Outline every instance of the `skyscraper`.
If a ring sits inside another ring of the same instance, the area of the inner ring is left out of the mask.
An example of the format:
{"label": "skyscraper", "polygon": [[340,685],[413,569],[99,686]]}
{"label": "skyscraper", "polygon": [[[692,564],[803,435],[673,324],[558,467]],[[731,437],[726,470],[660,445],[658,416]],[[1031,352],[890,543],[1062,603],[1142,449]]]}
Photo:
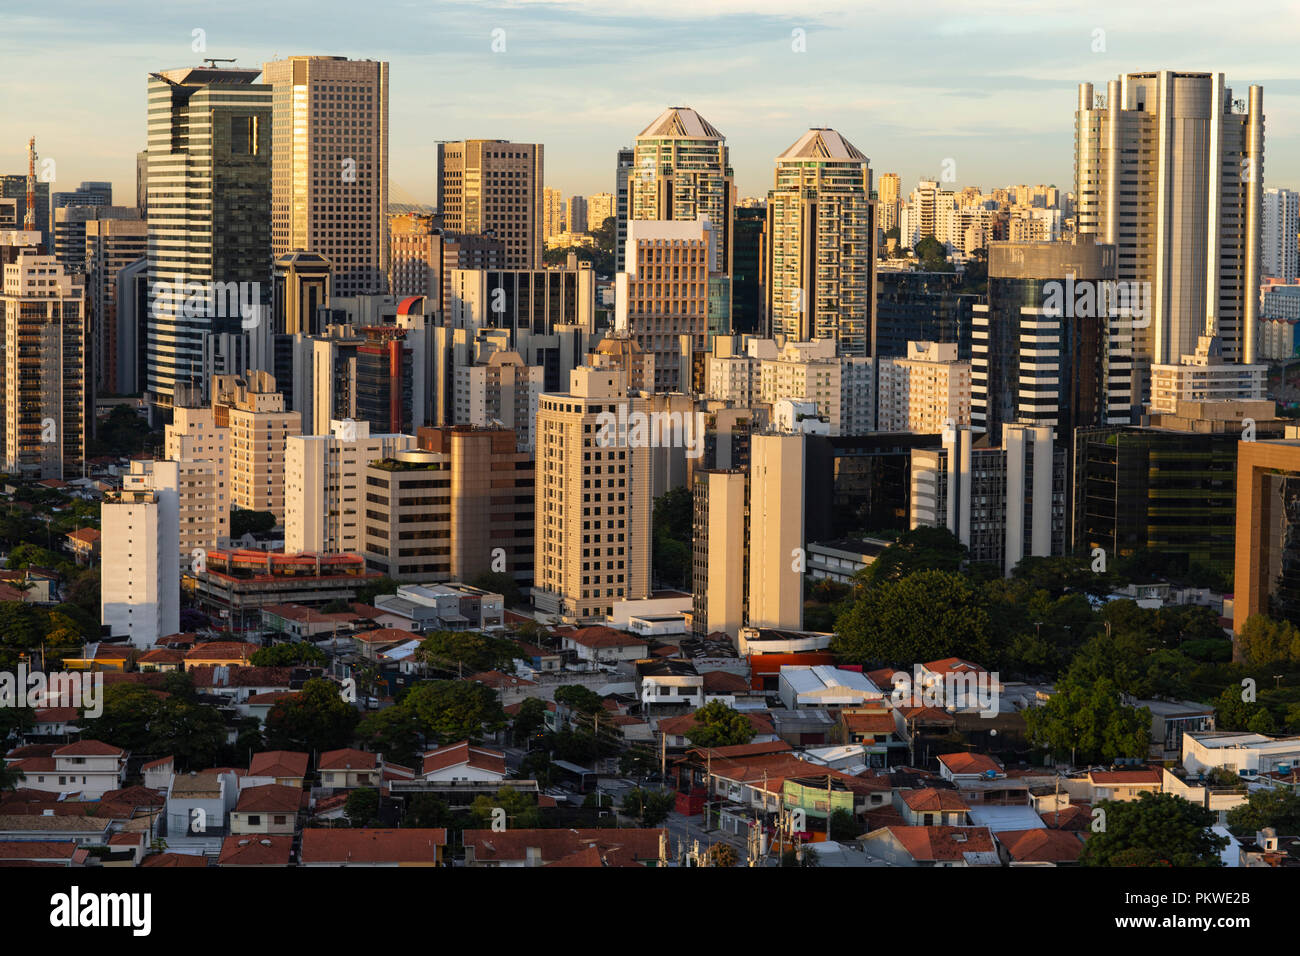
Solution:
{"label": "skyscraper", "polygon": [[610,193],[605,192],[592,195],[587,198],[587,214],[585,222],[585,227],[588,232],[595,232],[601,228],[605,220],[615,216],[615,196]]}
{"label": "skyscraper", "polygon": [[1300,193],[1286,189],[1267,189],[1263,196],[1261,251],[1261,276],[1281,279],[1285,283],[1293,283],[1300,275]]}
{"label": "skyscraper", "polygon": [[332,294],[338,297],[386,292],[387,249],[389,63],[332,56],[294,56],[264,64],[263,82],[272,89],[272,247],[276,257],[296,249],[324,254],[332,266]]}
{"label": "skyscraper", "polygon": [[878,212],[879,228],[886,232],[899,225],[900,177],[895,173],[883,173],[880,179],[878,189]]}
{"label": "skyscraper", "polygon": [[775,188],[769,192],[767,229],[768,241],[767,312],[772,334],[782,333],[799,342],[822,337],[836,340],[840,355],[871,356],[875,278],[875,209],[870,199],[871,177],[868,158],[834,130],[812,128],[776,159]]}
{"label": "skyscraper", "polygon": [[178,544],[181,534],[179,520],[180,464],[172,461],[135,461],[123,479],[123,489],[101,504],[102,547],[101,622],[112,636],[126,636],[136,649],[152,648],[159,638],[180,630],[179,607],[180,566]]}
{"label": "skyscraper", "polygon": [[543,187],[543,239],[548,239],[553,236],[565,231],[565,204],[561,190],[555,188]]}
{"label": "skyscraper", "polygon": [[615,249],[615,272],[623,271],[625,265],[624,260],[627,224],[631,216],[631,191],[630,178],[635,159],[635,151],[627,146],[618,150],[616,160],[615,214],[616,220]]}
{"label": "skyscraper", "polygon": [[631,174],[630,219],[692,221],[705,214],[720,232],[712,271],[730,276],[732,272],[731,226],[733,199],[733,174],[724,135],[689,107],[670,107],[637,135],[634,156],[634,169]]}
{"label": "skyscraper", "polygon": [[93,388],[112,394],[132,390],[119,388],[119,340],[117,278],[120,271],[147,254],[147,223],[138,219],[95,219],[85,223],[84,259],[86,272],[87,299],[90,311],[94,354]]}
{"label": "skyscraper", "polygon": [[1256,353],[1261,205],[1264,150],[1263,91],[1252,85],[1246,99],[1235,99],[1222,73],[1186,73],[1165,70],[1130,74],[1109,82],[1104,96],[1095,96],[1092,83],[1080,84],[1076,120],[1075,188],[1078,232],[1118,247],[1118,279],[1150,284],[1152,315],[1138,342],[1139,354],[1153,363],[1170,363],[1193,351],[1201,334],[1218,335],[1228,361],[1254,362]]}
{"label": "skyscraper", "polygon": [[485,234],[490,232],[505,243],[506,268],[535,269],[542,266],[543,230],[544,147],[540,144],[513,143],[505,140],[467,140],[438,144],[437,167],[439,206],[444,228],[453,233]]}
{"label": "skyscraper", "polygon": [[271,87],[255,83],[261,71],[254,69],[195,67],[150,74],[148,85],[149,198],[149,269],[148,389],[162,405],[171,405],[175,385],[205,382],[204,335],[240,332],[246,311],[260,310],[270,302],[271,254]]}
{"label": "skyscraper", "polygon": [[567,203],[566,221],[568,230],[572,232],[582,232],[587,230],[587,201],[582,195],[573,195]]}

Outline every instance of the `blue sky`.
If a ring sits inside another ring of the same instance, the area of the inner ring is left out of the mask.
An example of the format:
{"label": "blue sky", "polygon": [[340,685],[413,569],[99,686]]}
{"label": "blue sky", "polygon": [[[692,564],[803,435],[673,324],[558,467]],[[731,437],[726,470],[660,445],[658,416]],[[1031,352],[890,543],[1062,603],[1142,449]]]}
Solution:
{"label": "blue sky", "polygon": [[[26,138],[36,134],[39,153],[56,162],[55,190],[72,189],[83,179],[112,179],[118,204],[134,201],[134,155],[145,143],[145,81],[148,71],[196,64],[203,56],[236,57],[243,67],[294,54],[327,54],[391,62],[390,173],[397,194],[432,200],[434,142],[445,139],[496,137],[546,144],[546,184],[579,194],[612,190],[614,153],[668,105],[691,105],[726,134],[741,195],[763,195],[771,184],[773,158],[810,126],[834,126],[870,157],[874,172],[898,171],[906,187],[954,159],[958,186],[1050,182],[1069,189],[1072,172],[1073,113],[1078,82],[1103,83],[1123,72],[1166,68],[1223,71],[1238,97],[1253,83],[1265,86],[1266,185],[1300,188],[1300,5],[1269,1],[1228,5],[1205,2],[990,0],[877,3],[872,0],[455,0],[313,0],[105,2],[101,0],[3,1],[0,28],[0,172],[24,172]],[[205,30],[207,53],[191,52],[194,29]],[[504,31],[505,52],[492,52],[493,30]],[[806,53],[793,50],[794,30],[803,31]]]}

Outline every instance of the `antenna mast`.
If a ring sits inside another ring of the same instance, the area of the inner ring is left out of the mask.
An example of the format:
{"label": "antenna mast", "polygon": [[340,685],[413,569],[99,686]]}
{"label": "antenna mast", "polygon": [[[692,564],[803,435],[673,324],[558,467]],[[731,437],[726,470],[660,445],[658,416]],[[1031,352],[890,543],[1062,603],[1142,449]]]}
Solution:
{"label": "antenna mast", "polygon": [[29,166],[26,184],[26,205],[23,229],[30,231],[35,229],[36,160],[35,137],[29,139],[28,149],[29,159]]}

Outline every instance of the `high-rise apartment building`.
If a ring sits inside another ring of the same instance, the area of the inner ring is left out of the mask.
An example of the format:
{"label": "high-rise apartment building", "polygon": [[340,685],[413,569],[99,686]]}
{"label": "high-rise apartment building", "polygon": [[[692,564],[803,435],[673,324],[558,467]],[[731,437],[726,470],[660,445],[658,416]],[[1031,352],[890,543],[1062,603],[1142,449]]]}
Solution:
{"label": "high-rise apartment building", "polygon": [[1153,363],[1170,363],[1193,351],[1201,334],[1218,335],[1228,361],[1252,363],[1256,355],[1264,149],[1263,90],[1251,85],[1246,99],[1235,98],[1222,73],[1189,73],[1164,70],[1129,74],[1108,83],[1104,96],[1097,96],[1091,83],[1080,84],[1076,117],[1075,191],[1077,206],[1077,231],[1118,248],[1118,279],[1150,284],[1152,312],[1139,340],[1140,354]]}
{"label": "high-rise apartment building", "polygon": [[616,201],[613,193],[601,192],[587,198],[587,205],[586,230],[593,233],[599,230],[607,219],[616,216]]}
{"label": "high-rise apartment building", "polygon": [[503,140],[468,140],[438,144],[437,167],[439,206],[444,228],[455,234],[493,234],[505,244],[505,267],[511,269],[538,269],[542,267],[543,227],[544,150],[541,144],[514,143]]}
{"label": "high-rise apartment building", "polygon": [[1294,283],[1300,276],[1300,192],[1287,189],[1266,189],[1263,194],[1260,269],[1261,277],[1278,279],[1285,283]]}
{"label": "high-rise apartment building", "polygon": [[349,420],[331,421],[329,435],[291,436],[286,445],[284,475],[288,501],[285,512],[285,547],[288,552],[363,553],[367,503],[366,472],[371,462],[393,457],[398,452],[414,448],[415,440],[412,435],[371,433],[368,422]]}
{"label": "high-rise apartment building", "polygon": [[693,630],[698,637],[720,632],[734,639],[746,622],[747,580],[748,473],[746,469],[696,471],[693,490]]}
{"label": "high-rise apartment building", "polygon": [[582,195],[574,195],[567,201],[565,218],[567,231],[574,233],[579,233],[587,230],[587,201]]}
{"label": "high-rise apartment building", "polygon": [[624,147],[617,150],[615,177],[615,216],[616,220],[615,241],[615,272],[624,271],[624,260],[627,226],[631,218],[631,176],[635,161],[635,149]]}
{"label": "high-rise apartment building", "polygon": [[[710,282],[724,281],[709,265],[717,261],[716,250],[722,234],[706,216],[696,221],[634,221],[629,224],[625,260],[628,270],[616,276],[615,331],[633,338],[643,351],[654,356],[655,391],[691,392],[689,353],[705,349],[710,331]],[[684,357],[683,339],[689,343]]]}
{"label": "high-rise apartment building", "polygon": [[[800,630],[803,626],[803,565],[805,502],[805,437],[801,434],[763,434],[752,435],[750,449],[748,564],[748,626]],[[723,556],[711,553],[710,562]]]}
{"label": "high-rise apartment building", "polygon": [[148,80],[149,304],[147,388],[163,406],[171,406],[175,385],[204,382],[205,335],[240,334],[245,311],[262,310],[270,303],[271,253],[271,87],[257,83],[259,69],[197,67],[151,73]]}
{"label": "high-rise apartment building", "polygon": [[886,232],[899,226],[901,180],[897,173],[884,173],[880,178],[877,191],[878,221],[879,229]]}
{"label": "high-rise apartment building", "polygon": [[147,254],[147,222],[137,219],[99,219],[86,221],[84,254],[87,298],[91,322],[94,356],[94,390],[116,395],[127,390],[122,388],[118,373],[120,359],[119,350],[117,279],[120,271]]}
{"label": "high-rise apartment building", "polygon": [[264,371],[253,371],[243,376],[221,375],[213,377],[212,396],[216,427],[229,429],[231,504],[242,509],[271,512],[279,520],[283,519],[286,507],[285,458],[287,439],[301,433],[301,414],[296,411],[285,411],[284,395],[277,390],[275,377]]}
{"label": "high-rise apartment building", "polygon": [[629,220],[694,221],[706,215],[718,231],[714,262],[710,264],[711,271],[728,276],[732,274],[732,245],[731,230],[734,184],[728,149],[723,134],[692,109],[685,107],[670,107],[637,135],[634,150],[634,168],[630,173]]}
{"label": "high-rise apartment building", "polygon": [[590,332],[595,330],[595,274],[588,262],[579,263],[571,257],[568,265],[537,269],[509,270],[455,269],[449,275],[449,310],[443,324],[453,328],[478,329],[507,329],[514,336],[526,332],[538,335],[549,335],[557,325],[576,325]]}
{"label": "high-rise apartment building", "polygon": [[508,429],[457,426],[419,429],[418,446],[365,466],[365,554],[368,566],[400,581],[423,582],[471,581],[492,571],[510,574],[521,587],[533,583],[533,538],[534,470],[530,455],[517,449],[514,433]]}
{"label": "high-rise apartment building", "polygon": [[615,602],[648,598],[650,591],[650,524],[652,507],[650,450],[645,442],[631,441],[627,423],[633,413],[644,415],[645,399],[630,398],[622,370],[582,367],[572,370],[568,393],[544,393],[539,400],[536,429],[536,464],[534,602],[538,610],[572,621],[599,621],[612,612]]}
{"label": "high-rise apartment building", "polygon": [[396,298],[424,295],[430,302],[427,314],[444,316],[450,308],[450,288],[447,279],[452,269],[480,269],[499,270],[505,267],[505,243],[493,236],[471,235],[455,235],[436,226],[433,217],[410,214],[389,217],[391,263],[389,273],[390,292]]}
{"label": "high-rise apartment building", "polygon": [[330,56],[294,56],[264,64],[262,82],[271,88],[272,250],[276,257],[298,249],[323,255],[332,267],[333,296],[348,296],[386,292],[387,247],[389,65],[385,62]]}
{"label": "high-rise apartment building", "polygon": [[1150,408],[1153,412],[1175,413],[1181,401],[1247,401],[1264,399],[1269,366],[1261,363],[1247,365],[1227,362],[1223,357],[1221,344],[1217,338],[1206,335],[1199,338],[1195,352],[1181,356],[1178,364],[1156,364],[1151,367],[1151,397]]}
{"label": "high-rise apartment building", "polygon": [[3,401],[3,470],[8,474],[41,479],[82,477],[86,449],[87,411],[84,292],[81,275],[70,273],[50,255],[38,255],[26,247],[0,269],[0,330],[3,346],[0,356],[0,397]]}
{"label": "high-rise apartment building", "polygon": [[180,469],[178,463],[167,461],[134,461],[124,478],[121,491],[106,499],[101,506],[101,622],[112,636],[126,636],[136,649],[151,649],[161,637],[179,632],[180,555],[178,550]]}
{"label": "high-rise apartment building", "polygon": [[[876,379],[879,391],[876,430],[887,432],[909,432],[917,434],[937,434],[947,427],[971,424],[971,364],[957,360],[956,343],[910,342],[907,358],[884,358],[877,360]],[[842,430],[842,434],[859,434],[857,431]]]}
{"label": "high-rise apartment building", "polygon": [[173,408],[173,421],[165,429],[164,455],[167,461],[178,465],[178,508],[179,550],[182,566],[192,567],[194,551],[217,548],[229,534],[231,490],[230,428],[217,428],[214,408],[210,406],[178,405]]}
{"label": "high-rise apartment building", "polygon": [[539,366],[526,366],[517,351],[499,351],[492,352],[486,363],[456,367],[455,398],[456,424],[485,427],[496,422],[516,434],[519,451],[532,451],[535,447],[534,423],[540,396],[543,390],[544,370]]}
{"label": "high-rise apartment building", "polygon": [[876,224],[871,192],[871,175],[868,158],[833,129],[811,129],[776,159],[775,188],[769,192],[767,212],[768,259],[767,280],[767,314],[771,334],[783,334],[799,342],[823,337],[835,340],[841,355],[872,355]]}
{"label": "high-rise apartment building", "polygon": [[543,240],[547,239],[566,231],[567,226],[566,221],[565,201],[561,190],[557,188],[543,187]]}
{"label": "high-rise apartment building", "polygon": [[67,205],[55,209],[53,226],[54,254],[60,263],[72,270],[83,272],[87,270],[86,257],[86,239],[90,221],[127,220],[138,220],[138,213],[134,207],[118,207],[107,205]]}

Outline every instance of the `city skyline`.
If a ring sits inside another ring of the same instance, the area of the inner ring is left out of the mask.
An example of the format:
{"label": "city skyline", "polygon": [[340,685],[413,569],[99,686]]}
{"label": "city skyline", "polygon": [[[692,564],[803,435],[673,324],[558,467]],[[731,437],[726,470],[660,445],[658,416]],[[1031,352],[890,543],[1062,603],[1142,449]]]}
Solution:
{"label": "city skyline", "polygon": [[[1281,4],[1264,4],[1247,23],[1211,15],[1208,4],[1180,8],[1178,19],[1113,3],[1062,5],[1048,12],[1022,2],[1000,2],[991,16],[971,17],[957,4],[938,4],[926,20],[887,8],[835,2],[812,15],[766,0],[724,0],[703,10],[681,2],[598,4],[582,0],[516,0],[470,4],[456,0],[414,10],[377,6],[353,23],[350,9],[333,4],[339,15],[304,21],[296,4],[265,8],[238,1],[217,11],[164,8],[139,24],[88,3],[65,4],[58,15],[33,12],[9,19],[1,46],[17,77],[0,111],[0,170],[22,172],[27,138],[35,134],[40,155],[55,160],[55,189],[67,190],[84,180],[111,180],[119,205],[133,192],[135,153],[145,145],[144,85],[150,71],[199,65],[204,57],[234,57],[242,69],[294,55],[332,55],[388,61],[392,78],[392,201],[434,202],[436,141],[486,137],[546,145],[545,183],[569,195],[613,191],[615,153],[668,106],[691,106],[727,136],[739,196],[766,196],[776,155],[809,127],[832,126],[858,145],[878,172],[898,172],[905,187],[952,166],[955,186],[1041,182],[1071,188],[1073,115],[1077,84],[1155,68],[1224,72],[1238,97],[1253,83],[1265,87],[1269,151],[1264,184],[1291,187],[1300,184],[1300,78],[1287,53],[1297,35],[1295,15]],[[55,47],[63,57],[96,63],[100,72],[92,91],[73,73],[52,76],[38,64]],[[347,19],[348,47],[337,46],[339,18]],[[428,91],[456,89],[456,96],[440,99]],[[1006,96],[1015,109],[999,108],[998,96]],[[916,57],[918,40],[933,53]],[[953,65],[936,75],[936,61]]]}

